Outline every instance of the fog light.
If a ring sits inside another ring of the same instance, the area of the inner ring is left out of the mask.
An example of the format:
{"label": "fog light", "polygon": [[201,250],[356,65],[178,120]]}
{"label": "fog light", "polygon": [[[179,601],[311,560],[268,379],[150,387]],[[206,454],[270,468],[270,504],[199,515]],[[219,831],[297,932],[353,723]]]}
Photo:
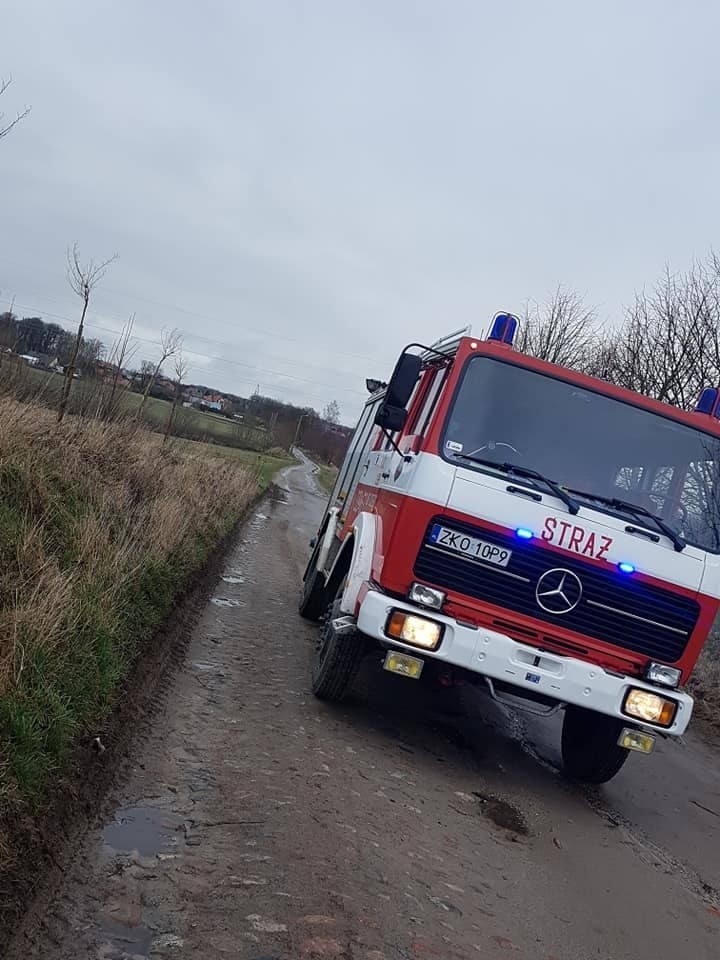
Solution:
{"label": "fog light", "polygon": [[669,727],[673,722],[677,708],[677,703],[647,690],[633,688],[627,694],[623,708],[623,712],[640,720],[657,724],[664,727]]}
{"label": "fog light", "polygon": [[437,610],[441,609],[447,596],[442,591],[432,588],[420,583],[413,583],[408,594],[410,600],[422,606]]}
{"label": "fog light", "polygon": [[641,731],[628,728],[624,728],[618,740],[618,745],[627,749],[647,754],[651,753],[655,745],[655,737],[651,734]]}
{"label": "fog light", "polygon": [[679,685],[682,674],[680,669],[658,663],[651,662],[645,670],[645,677],[649,682],[668,687],[675,688]]}
{"label": "fog light", "polygon": [[424,665],[424,660],[404,654],[397,651],[388,651],[383,665],[386,670],[393,673],[413,679],[418,679],[422,672]]}
{"label": "fog light", "polygon": [[434,650],[439,644],[442,633],[442,625],[427,619],[400,611],[394,611],[387,622],[386,632],[388,636],[425,649]]}

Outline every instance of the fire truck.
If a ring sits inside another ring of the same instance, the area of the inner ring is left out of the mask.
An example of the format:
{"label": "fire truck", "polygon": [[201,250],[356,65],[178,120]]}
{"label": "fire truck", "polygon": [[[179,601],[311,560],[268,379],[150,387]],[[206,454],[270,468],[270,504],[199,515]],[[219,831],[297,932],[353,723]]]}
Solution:
{"label": "fire truck", "polygon": [[497,314],[485,340],[461,330],[428,346],[413,344],[403,349],[388,383],[367,380],[369,394],[320,526],[305,573],[300,603],[301,616],[321,622],[312,671],[312,690],[319,699],[340,700],[351,686],[361,662],[370,651],[379,653],[384,669],[405,678],[479,685],[497,701],[543,713],[564,710],[561,745],[564,772],[574,780],[598,784],[613,778],[632,751],[650,754],[658,737],[678,737],[686,730],[694,704],[684,688],[714,621],[720,599],[720,390],[707,387],[690,413],[563,367],[525,355],[512,347],[519,321],[510,313]]}

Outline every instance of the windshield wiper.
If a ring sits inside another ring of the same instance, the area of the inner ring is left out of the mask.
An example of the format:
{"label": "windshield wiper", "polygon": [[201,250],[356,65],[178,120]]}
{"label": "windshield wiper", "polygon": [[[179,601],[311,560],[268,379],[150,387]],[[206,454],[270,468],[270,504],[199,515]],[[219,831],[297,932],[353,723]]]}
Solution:
{"label": "windshield wiper", "polygon": [[568,492],[605,504],[613,508],[630,513],[637,517],[644,517],[652,520],[657,529],[673,542],[674,549],[678,552],[682,552],[686,546],[684,539],[668,524],[661,517],[644,507],[623,500],[618,498],[614,498],[575,489],[569,489]]}
{"label": "windshield wiper", "polygon": [[549,478],[537,471],[507,462],[499,462],[486,458],[477,457],[472,454],[457,453],[454,458],[467,460],[471,462],[495,468],[503,472],[544,483],[551,492],[566,505],[571,515],[576,515],[579,510],[579,505],[570,494]]}

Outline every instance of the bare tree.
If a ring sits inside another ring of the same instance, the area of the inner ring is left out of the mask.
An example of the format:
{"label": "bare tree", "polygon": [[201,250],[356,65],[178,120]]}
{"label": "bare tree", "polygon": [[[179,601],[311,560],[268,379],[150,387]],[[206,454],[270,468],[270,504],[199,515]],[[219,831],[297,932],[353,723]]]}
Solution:
{"label": "bare tree", "polygon": [[67,250],[67,279],[72,291],[82,300],[82,312],[70,359],[65,369],[63,386],[58,411],[57,422],[61,422],[65,413],[78,357],[83,339],[84,326],[88,307],[92,291],[103,277],[109,264],[117,259],[117,254],[98,264],[92,258],[84,264],[80,259],[77,243]]}
{"label": "bare tree", "polygon": [[329,423],[338,424],[340,420],[340,409],[337,401],[332,400],[325,407],[322,414],[322,418]]}
{"label": "bare tree", "polygon": [[[31,112],[31,106],[26,106],[23,110],[18,112],[15,118],[11,121],[7,123],[4,122],[4,114],[0,111],[0,140],[4,137],[23,119]],[[5,78],[0,77],[0,96],[6,92],[12,82],[12,75]]]}
{"label": "bare tree", "polygon": [[175,417],[176,409],[181,396],[182,386],[188,370],[188,363],[184,357],[182,352],[182,348],[179,346],[177,352],[174,357],[175,387],[175,393],[170,413],[167,422],[163,443],[166,442],[171,431]]}
{"label": "bare tree", "polygon": [[673,274],[668,267],[652,292],[642,291],[636,294],[634,302],[627,310],[625,320],[606,355],[607,379],[617,384],[688,410],[694,403],[703,387],[717,384],[720,378],[720,259],[712,253],[705,261],[693,263],[687,273]]}
{"label": "bare tree", "polygon": [[161,332],[161,353],[152,373],[147,382],[140,405],[138,409],[137,418],[141,418],[147,399],[164,363],[169,359],[175,356],[181,349],[183,341],[182,333],[174,328],[170,330],[164,328]]}
{"label": "bare tree", "polygon": [[102,406],[98,413],[101,418],[107,420],[117,419],[122,395],[118,390],[123,371],[137,351],[137,344],[130,344],[135,318],[134,313],[124,326],[118,339],[114,342],[108,357],[108,362],[112,369],[112,377],[110,381],[109,388],[102,400]]}
{"label": "bare tree", "polygon": [[523,352],[541,359],[575,369],[584,370],[589,364],[598,340],[595,328],[596,320],[595,309],[586,305],[579,293],[559,285],[547,302],[542,305],[535,302],[527,304],[523,321],[520,327],[517,348]]}

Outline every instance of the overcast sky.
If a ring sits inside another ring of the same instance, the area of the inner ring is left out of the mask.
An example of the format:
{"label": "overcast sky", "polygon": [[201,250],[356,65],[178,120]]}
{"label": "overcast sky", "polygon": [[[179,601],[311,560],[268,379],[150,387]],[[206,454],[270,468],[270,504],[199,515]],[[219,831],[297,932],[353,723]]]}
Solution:
{"label": "overcast sky", "polygon": [[521,310],[528,299],[542,300],[559,282],[577,288],[612,324],[637,287],[652,284],[667,260],[679,270],[717,244],[720,225],[718,123],[720,7],[708,0],[606,0],[602,3],[458,0],[171,0],[63,0],[1,0],[0,73],[15,78],[0,104],[7,115],[30,103],[31,115],[0,143],[0,310],[16,296],[17,312],[62,321],[79,313],[64,280],[65,245],[77,240],[82,253],[100,258],[119,253],[94,301],[88,333],[107,341],[133,311],[141,341],[137,359],[154,357],[161,327],[178,326],[186,335],[191,380],[246,395],[254,390],[318,408],[336,398],[346,422],[354,420],[363,398],[365,376],[386,376],[405,341],[431,339],[469,323],[481,334],[497,309]]}

